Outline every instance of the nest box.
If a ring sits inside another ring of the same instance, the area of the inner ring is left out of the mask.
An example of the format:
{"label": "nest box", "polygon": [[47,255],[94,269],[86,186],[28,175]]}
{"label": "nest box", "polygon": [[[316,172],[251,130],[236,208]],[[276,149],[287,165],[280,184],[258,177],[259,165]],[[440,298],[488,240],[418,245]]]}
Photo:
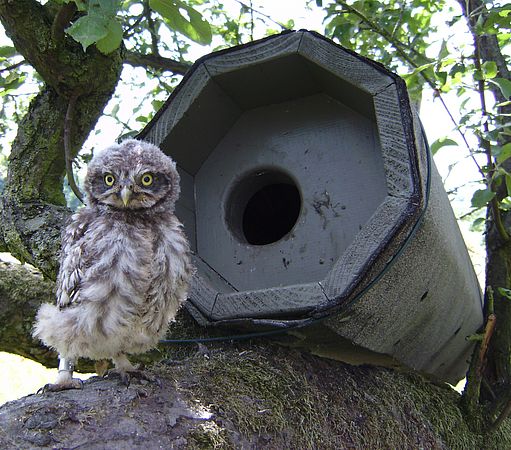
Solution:
{"label": "nest box", "polygon": [[302,31],[286,33],[211,54],[197,61],[139,137],[154,143],[176,160],[181,177],[181,197],[176,208],[192,245],[197,270],[187,307],[202,324],[243,325],[267,329],[313,323],[329,330],[332,341],[341,336],[371,350],[389,355],[410,366],[451,381],[463,377],[471,348],[465,338],[482,324],[482,304],[479,286],[456,221],[428,149],[417,115],[413,112],[403,80],[380,65],[343,48],[313,32]]}

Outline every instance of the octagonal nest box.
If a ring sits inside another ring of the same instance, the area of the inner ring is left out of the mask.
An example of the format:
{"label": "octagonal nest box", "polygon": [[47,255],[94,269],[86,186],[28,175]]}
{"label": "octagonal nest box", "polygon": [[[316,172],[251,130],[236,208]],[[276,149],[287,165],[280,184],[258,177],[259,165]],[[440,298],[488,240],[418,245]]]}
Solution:
{"label": "octagonal nest box", "polygon": [[451,381],[463,377],[471,348],[465,338],[482,324],[482,302],[479,286],[443,186],[432,161],[418,118],[411,108],[404,81],[380,65],[343,48],[313,32],[302,31],[286,33],[208,55],[198,60],[139,137],[154,143],[176,160],[181,177],[182,194],[176,209],[193,247],[197,273],[192,284],[188,308],[202,324],[249,325],[262,329],[295,326],[316,322],[331,333],[374,351],[387,354],[410,366]]}

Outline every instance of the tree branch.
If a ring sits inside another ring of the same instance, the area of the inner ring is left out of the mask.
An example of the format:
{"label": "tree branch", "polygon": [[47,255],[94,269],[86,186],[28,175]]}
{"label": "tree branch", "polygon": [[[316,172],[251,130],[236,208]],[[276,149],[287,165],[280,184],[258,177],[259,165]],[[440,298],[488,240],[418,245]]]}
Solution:
{"label": "tree branch", "polygon": [[55,41],[62,41],[65,36],[65,28],[70,22],[72,18],[76,12],[76,3],[70,2],[62,6],[56,14],[52,24],[52,36]]}
{"label": "tree branch", "polygon": [[124,62],[135,67],[143,67],[145,68],[150,67],[161,70],[170,71],[176,74],[184,75],[191,66],[190,64],[181,62],[165,57],[149,54],[145,55],[129,50],[127,50],[124,55]]}
{"label": "tree branch", "polygon": [[143,13],[145,15],[147,22],[147,27],[149,31],[151,38],[151,50],[153,55],[159,56],[158,43],[158,34],[156,33],[154,21],[152,17],[152,11],[149,5],[149,0],[144,0],[143,5],[144,10]]}
{"label": "tree branch", "polygon": [[273,23],[277,25],[283,30],[288,30],[289,28],[283,24],[271,18],[270,16],[255,8],[251,5],[247,5],[247,4],[240,0],[234,0],[238,3],[243,7],[250,11],[252,13],[254,12],[259,15],[263,17]]}
{"label": "tree branch", "polygon": [[23,61],[18,62],[4,68],[0,69],[0,73],[4,72],[5,71],[10,71],[15,69],[25,64],[27,64],[25,60],[21,60]]}

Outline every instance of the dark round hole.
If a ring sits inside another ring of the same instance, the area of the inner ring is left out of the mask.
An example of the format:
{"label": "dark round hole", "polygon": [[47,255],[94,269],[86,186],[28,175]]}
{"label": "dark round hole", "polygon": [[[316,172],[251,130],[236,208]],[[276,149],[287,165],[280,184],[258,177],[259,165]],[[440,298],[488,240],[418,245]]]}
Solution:
{"label": "dark round hole", "polygon": [[260,169],[241,178],[235,185],[230,194],[227,210],[226,219],[229,228],[238,239],[252,245],[267,245],[278,241],[288,234],[293,228],[298,219],[301,208],[301,196],[298,188],[290,176],[275,169]]}
{"label": "dark round hole", "polygon": [[249,200],[243,213],[242,226],[243,234],[249,244],[256,245],[266,245],[278,241],[291,231],[298,218],[300,210],[300,195],[296,186],[283,183],[278,183],[265,186],[256,192]]}

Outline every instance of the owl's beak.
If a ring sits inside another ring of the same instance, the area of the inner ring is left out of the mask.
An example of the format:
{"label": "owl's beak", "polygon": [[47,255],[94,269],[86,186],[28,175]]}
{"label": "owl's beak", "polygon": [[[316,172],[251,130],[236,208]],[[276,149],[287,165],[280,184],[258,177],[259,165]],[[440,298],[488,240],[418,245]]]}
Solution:
{"label": "owl's beak", "polygon": [[120,196],[122,201],[124,205],[125,208],[128,205],[132,192],[130,188],[126,186],[123,186],[122,190],[121,188]]}

